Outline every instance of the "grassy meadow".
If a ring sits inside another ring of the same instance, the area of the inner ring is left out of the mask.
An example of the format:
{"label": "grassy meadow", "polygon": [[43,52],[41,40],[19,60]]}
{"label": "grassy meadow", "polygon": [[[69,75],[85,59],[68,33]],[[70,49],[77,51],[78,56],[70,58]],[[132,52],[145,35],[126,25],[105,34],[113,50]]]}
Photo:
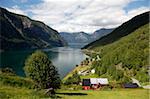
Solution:
{"label": "grassy meadow", "polygon": [[[141,89],[115,89],[117,90],[106,91],[102,90],[104,91],[99,91],[93,90],[95,91],[91,90],[87,91],[82,90],[76,91],[60,91],[60,93],[58,95],[63,98],[66,99],[149,99],[149,90]],[[69,94],[72,93],[74,94]],[[62,93],[64,94],[61,94]]]}
{"label": "grassy meadow", "polygon": [[43,93],[45,92],[42,91],[37,91],[33,89],[31,89],[20,87],[15,87],[3,85],[1,83],[0,88],[0,99],[40,99],[46,97]]}
{"label": "grassy meadow", "polygon": [[[106,90],[99,91],[97,90],[88,90],[90,91],[78,90],[73,91],[69,90],[63,90],[61,89],[56,91],[56,98],[69,99],[149,99],[149,90],[143,89],[122,89]],[[44,96],[44,91],[38,91],[31,89],[24,88],[18,87],[6,86],[2,85],[0,88],[0,99],[50,99],[52,98],[45,95]]]}

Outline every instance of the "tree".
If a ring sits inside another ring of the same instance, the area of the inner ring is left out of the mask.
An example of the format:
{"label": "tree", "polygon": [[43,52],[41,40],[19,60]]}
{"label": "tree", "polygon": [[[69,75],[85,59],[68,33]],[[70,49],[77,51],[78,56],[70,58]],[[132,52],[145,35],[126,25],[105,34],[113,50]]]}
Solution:
{"label": "tree", "polygon": [[53,66],[52,62],[49,60],[47,55],[43,52],[38,50],[39,51],[35,51],[32,55],[27,58],[25,62],[25,66],[24,68],[26,76],[30,78],[34,81],[36,86],[41,89],[51,88],[55,89],[60,87],[60,83],[61,81],[59,77],[58,72],[55,67],[56,66]]}

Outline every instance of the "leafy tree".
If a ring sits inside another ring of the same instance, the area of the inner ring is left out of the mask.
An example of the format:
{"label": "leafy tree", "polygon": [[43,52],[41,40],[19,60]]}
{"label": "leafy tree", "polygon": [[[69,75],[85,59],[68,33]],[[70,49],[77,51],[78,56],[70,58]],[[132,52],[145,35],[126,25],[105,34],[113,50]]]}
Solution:
{"label": "leafy tree", "polygon": [[43,52],[38,50],[39,51],[36,51],[26,59],[25,64],[24,71],[25,69],[26,76],[30,78],[34,81],[35,81],[36,86],[41,89],[49,88],[53,88],[55,89],[60,87],[60,85],[61,81],[59,77],[58,72],[55,67],[56,66],[53,66],[52,62],[49,60],[47,55]]}

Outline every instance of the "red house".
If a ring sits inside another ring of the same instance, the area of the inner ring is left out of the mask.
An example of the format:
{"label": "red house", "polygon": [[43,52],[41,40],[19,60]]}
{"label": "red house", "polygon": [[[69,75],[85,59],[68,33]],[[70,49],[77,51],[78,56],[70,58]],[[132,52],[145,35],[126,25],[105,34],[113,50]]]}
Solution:
{"label": "red house", "polygon": [[87,90],[91,89],[95,90],[103,86],[107,86],[109,83],[107,78],[91,78],[89,79],[83,79],[82,85],[82,89]]}
{"label": "red house", "polygon": [[90,80],[91,79],[83,79],[82,85],[82,89],[85,90],[89,90],[91,85]]}

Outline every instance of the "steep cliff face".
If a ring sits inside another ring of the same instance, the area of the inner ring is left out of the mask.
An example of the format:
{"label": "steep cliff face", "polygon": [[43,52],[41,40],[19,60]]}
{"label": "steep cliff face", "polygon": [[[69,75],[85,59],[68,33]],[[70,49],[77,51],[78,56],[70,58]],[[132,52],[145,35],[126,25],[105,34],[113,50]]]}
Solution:
{"label": "steep cliff face", "polygon": [[33,20],[25,16],[20,15],[13,13],[10,12],[3,8],[0,8],[0,34],[1,50],[5,50],[22,49],[39,48],[55,47],[60,46],[64,46],[67,44],[65,40],[61,37],[57,31],[51,28],[43,23],[42,22]]}

